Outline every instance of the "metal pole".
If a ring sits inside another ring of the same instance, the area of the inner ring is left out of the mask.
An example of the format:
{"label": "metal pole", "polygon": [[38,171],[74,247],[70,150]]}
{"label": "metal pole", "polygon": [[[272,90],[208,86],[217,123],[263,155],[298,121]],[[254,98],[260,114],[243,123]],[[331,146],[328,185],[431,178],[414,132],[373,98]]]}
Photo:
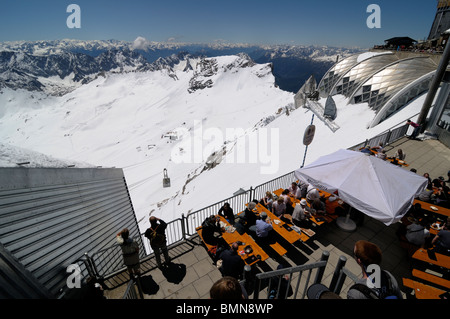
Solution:
{"label": "metal pole", "polygon": [[338,282],[338,280],[341,274],[342,269],[345,265],[347,260],[345,256],[340,256],[338,263],[336,267],[333,275],[332,280],[329,287],[330,291],[332,291],[336,293],[338,293],[336,290],[336,286]]}
{"label": "metal pole", "polygon": [[[316,274],[316,279],[315,277],[314,283],[320,283],[322,280],[325,269],[326,266],[319,268]],[[323,251],[320,262],[321,261],[328,261],[330,254],[328,251]]]}
{"label": "metal pole", "polygon": [[[447,43],[442,56],[438,67],[434,76],[427,95],[418,118],[417,124],[422,125],[424,124],[430,108],[443,77],[447,67],[450,57],[450,46],[448,42]],[[450,29],[442,33],[445,34],[450,34]]]}

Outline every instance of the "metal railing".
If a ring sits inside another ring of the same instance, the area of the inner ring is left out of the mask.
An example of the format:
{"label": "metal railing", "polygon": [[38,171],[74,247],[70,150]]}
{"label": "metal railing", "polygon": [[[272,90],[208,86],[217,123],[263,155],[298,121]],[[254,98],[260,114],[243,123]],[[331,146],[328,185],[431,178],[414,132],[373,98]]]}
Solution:
{"label": "metal railing", "polygon": [[[314,263],[292,267],[261,273],[256,275],[255,288],[253,298],[256,299],[260,299],[259,294],[263,282],[265,281],[267,285],[266,293],[267,291],[266,299],[287,299],[290,291],[294,275],[297,275],[296,283],[292,289],[292,299],[297,299],[298,292],[302,284],[303,272],[307,272],[304,286],[300,299],[304,299],[308,288],[313,270],[317,270],[313,284],[321,282],[330,255],[328,251],[323,251],[320,261]],[[285,286],[285,290],[281,289],[281,284],[284,276],[287,276],[287,283]],[[271,295],[272,288],[275,290],[275,294]],[[272,282],[277,283],[276,290]]]}
{"label": "metal railing", "polygon": [[329,287],[330,291],[331,291],[339,295],[341,291],[344,283],[347,277],[350,278],[355,284],[359,279],[359,278],[349,270],[345,267],[346,262],[347,260],[345,256],[340,256],[338,263],[336,267]]}
{"label": "metal railing", "polygon": [[144,299],[143,293],[139,277],[138,277],[133,280],[131,280],[128,282],[126,290],[122,298],[123,299]]}
{"label": "metal railing", "polygon": [[363,142],[354,146],[349,148],[351,150],[357,151],[362,148],[368,145],[373,147],[374,146],[378,146],[380,142],[385,146],[398,140],[403,137],[410,132],[410,126],[406,124],[391,130],[382,133],[370,139],[367,139]]}
{"label": "metal railing", "polygon": [[252,191],[252,195],[251,193],[252,198],[259,200],[262,199],[267,191],[273,192],[275,190],[282,188],[286,188],[290,187],[292,182],[293,182],[297,179],[295,176],[295,171],[291,172],[257,186],[253,189],[251,189]]}
{"label": "metal railing", "polygon": [[252,200],[251,199],[252,190],[248,190],[233,196],[194,212],[189,213],[184,219],[185,225],[186,236],[190,237],[196,234],[196,228],[200,226],[203,221],[208,217],[212,215],[216,215],[220,209],[225,203],[229,203],[231,208],[233,208],[235,214],[239,213],[240,209],[244,210],[247,203]]}

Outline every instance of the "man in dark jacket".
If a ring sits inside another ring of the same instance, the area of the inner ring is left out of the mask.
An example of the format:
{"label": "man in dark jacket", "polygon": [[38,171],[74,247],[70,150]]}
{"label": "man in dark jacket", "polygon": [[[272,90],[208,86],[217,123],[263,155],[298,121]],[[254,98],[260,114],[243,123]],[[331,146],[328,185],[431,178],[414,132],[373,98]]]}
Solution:
{"label": "man in dark jacket", "polygon": [[222,247],[224,240],[219,237],[215,237],[215,233],[222,233],[222,230],[219,223],[219,217],[212,215],[211,215],[204,220],[202,224],[202,235],[203,239],[207,244],[215,246],[220,244]]}
{"label": "man in dark jacket", "polygon": [[239,256],[238,251],[238,245],[236,242],[232,244],[231,248],[226,250],[221,253],[219,258],[222,260],[222,265],[219,269],[224,277],[226,276],[230,276],[238,279],[242,278],[245,264],[241,257]]}
{"label": "man in dark jacket", "polygon": [[150,244],[154,252],[158,267],[162,267],[161,258],[161,252],[164,256],[166,265],[170,262],[170,258],[168,254],[165,231],[168,225],[162,220],[153,216],[149,218],[151,227],[145,231],[145,236],[150,240]]}
{"label": "man in dark jacket", "polygon": [[218,214],[222,216],[232,225],[235,223],[235,218],[234,213],[232,208],[231,208],[229,203],[225,203],[219,211]]}

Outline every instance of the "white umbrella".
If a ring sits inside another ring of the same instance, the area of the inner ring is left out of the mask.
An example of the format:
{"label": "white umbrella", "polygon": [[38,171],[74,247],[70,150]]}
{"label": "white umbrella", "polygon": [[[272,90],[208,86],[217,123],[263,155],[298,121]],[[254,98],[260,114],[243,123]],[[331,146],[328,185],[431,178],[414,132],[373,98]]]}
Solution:
{"label": "white umbrella", "polygon": [[295,176],[319,189],[332,193],[337,190],[340,198],[354,208],[388,225],[401,219],[411,206],[415,197],[427,186],[427,180],[421,176],[373,156],[359,152],[347,150],[340,150],[331,154],[323,156],[312,163],[295,171]]}

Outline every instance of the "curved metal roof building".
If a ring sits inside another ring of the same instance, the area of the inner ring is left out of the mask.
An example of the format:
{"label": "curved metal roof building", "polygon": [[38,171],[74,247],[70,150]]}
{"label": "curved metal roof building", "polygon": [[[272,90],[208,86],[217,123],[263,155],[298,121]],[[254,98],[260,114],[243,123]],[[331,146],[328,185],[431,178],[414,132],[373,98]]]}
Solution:
{"label": "curved metal roof building", "polygon": [[350,104],[365,103],[377,113],[370,125],[372,127],[378,124],[403,107],[409,102],[427,91],[432,78],[438,65],[435,60],[428,56],[406,56],[389,51],[387,52],[369,52],[350,56],[336,63],[323,77],[318,86],[319,95],[323,98],[340,94],[345,96]]}

